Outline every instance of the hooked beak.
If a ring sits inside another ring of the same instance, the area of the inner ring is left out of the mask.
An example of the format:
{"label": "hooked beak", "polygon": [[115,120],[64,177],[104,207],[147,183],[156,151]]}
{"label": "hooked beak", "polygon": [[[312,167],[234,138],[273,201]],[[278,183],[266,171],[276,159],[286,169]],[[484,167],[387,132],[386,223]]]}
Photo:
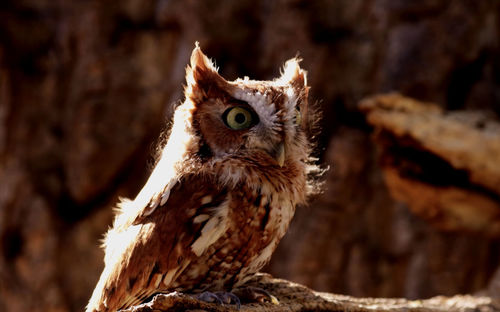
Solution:
{"label": "hooked beak", "polygon": [[283,142],[280,142],[275,148],[271,155],[276,161],[279,165],[281,167],[283,167],[285,160],[286,153],[285,152],[285,147]]}

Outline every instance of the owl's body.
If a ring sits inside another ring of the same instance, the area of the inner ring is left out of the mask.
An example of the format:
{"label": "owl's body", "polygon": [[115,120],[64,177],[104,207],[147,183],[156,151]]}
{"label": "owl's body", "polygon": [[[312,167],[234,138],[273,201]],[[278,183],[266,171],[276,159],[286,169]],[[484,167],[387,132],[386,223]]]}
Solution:
{"label": "owl's body", "polygon": [[[304,130],[307,124],[307,90],[305,72],[300,69],[296,60],[288,61],[282,78],[272,81],[252,81],[247,79],[228,82],[220,76],[206,56],[196,47],[191,57],[191,66],[187,70],[186,101],[176,109],[171,133],[159,161],[145,186],[134,201],[124,202],[105,241],[105,268],[90,300],[87,311],[115,311],[136,304],[157,292],[180,291],[194,293],[204,291],[227,291],[242,284],[266,264],[289,225],[297,204],[304,203],[308,188],[307,174],[314,166],[310,164],[309,147]],[[298,109],[304,113],[301,119]]]}

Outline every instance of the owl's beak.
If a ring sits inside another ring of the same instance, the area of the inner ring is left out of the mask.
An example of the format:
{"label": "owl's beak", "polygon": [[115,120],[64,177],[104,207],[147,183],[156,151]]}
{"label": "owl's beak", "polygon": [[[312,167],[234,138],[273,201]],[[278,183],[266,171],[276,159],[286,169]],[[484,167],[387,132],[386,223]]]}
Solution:
{"label": "owl's beak", "polygon": [[285,160],[285,155],[286,157],[285,151],[285,147],[283,142],[282,142],[277,145],[276,147],[274,157],[280,167],[283,167]]}

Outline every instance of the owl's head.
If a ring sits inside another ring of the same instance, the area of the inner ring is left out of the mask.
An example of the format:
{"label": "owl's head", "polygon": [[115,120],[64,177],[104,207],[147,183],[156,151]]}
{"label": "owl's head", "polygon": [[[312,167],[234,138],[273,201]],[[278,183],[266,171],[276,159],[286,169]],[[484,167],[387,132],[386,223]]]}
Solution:
{"label": "owl's head", "polygon": [[298,60],[294,58],[286,62],[282,76],[272,81],[257,81],[246,78],[233,81],[228,81],[221,77],[212,63],[202,52],[197,45],[191,56],[191,63],[187,70],[187,84],[185,91],[186,101],[192,103],[192,125],[196,135],[200,137],[199,156],[203,159],[234,157],[241,157],[254,160],[269,166],[286,166],[293,156],[303,154],[299,150],[308,150],[305,132],[308,123],[307,108],[307,98],[308,90],[306,76],[306,72],[299,67]]}
{"label": "owl's head", "polygon": [[252,168],[259,168],[269,173],[275,171],[282,175],[305,175],[306,167],[309,162],[310,147],[306,136],[309,126],[310,117],[308,113],[308,90],[306,73],[299,65],[299,60],[294,58],[286,62],[281,77],[270,81],[257,81],[246,78],[228,81],[220,75],[214,65],[202,52],[196,44],[186,71],[185,101],[175,110],[173,127],[168,143],[163,152],[175,153],[183,150],[174,146],[186,145],[184,158],[195,158],[199,163],[212,164],[231,164],[229,178],[239,179],[252,174]]}

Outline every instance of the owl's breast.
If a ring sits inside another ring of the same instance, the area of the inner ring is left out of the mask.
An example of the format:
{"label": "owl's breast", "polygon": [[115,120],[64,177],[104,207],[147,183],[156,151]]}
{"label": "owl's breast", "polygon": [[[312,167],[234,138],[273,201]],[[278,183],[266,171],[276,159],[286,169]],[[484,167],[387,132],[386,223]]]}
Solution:
{"label": "owl's breast", "polygon": [[[286,231],[295,211],[295,204],[292,198],[286,192],[280,193],[275,192],[266,194],[246,187],[229,191],[223,207],[224,211],[220,226],[225,228],[225,232],[193,261],[192,261],[178,281],[179,286],[187,285],[192,291],[213,290],[226,290],[244,283],[247,277],[258,271],[269,261],[272,254]],[[208,219],[204,227],[211,226]],[[201,228],[200,234],[208,233]]]}
{"label": "owl's breast", "polygon": [[263,198],[261,205],[253,207],[256,211],[255,215],[251,216],[246,220],[251,224],[250,228],[254,231],[255,242],[251,248],[254,248],[254,252],[251,253],[251,257],[247,258],[247,266],[242,271],[242,280],[239,282],[244,282],[244,277],[259,271],[264,266],[268,263],[279,242],[285,234],[295,212],[295,204],[293,197],[284,192],[282,193],[274,193]]}

